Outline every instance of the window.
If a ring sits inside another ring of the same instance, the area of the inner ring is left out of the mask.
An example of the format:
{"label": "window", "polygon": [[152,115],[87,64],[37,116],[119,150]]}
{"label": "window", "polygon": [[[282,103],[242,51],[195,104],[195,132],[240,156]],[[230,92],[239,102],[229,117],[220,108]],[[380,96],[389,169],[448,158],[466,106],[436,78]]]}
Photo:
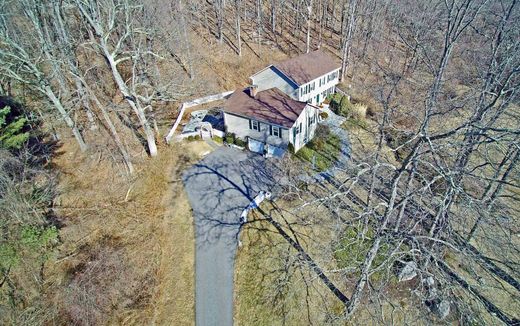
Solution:
{"label": "window", "polygon": [[257,121],[253,120],[249,120],[249,128],[253,130],[260,131],[260,123]]}
{"label": "window", "polygon": [[300,122],[298,126],[297,124],[293,129],[293,133],[294,135],[292,136],[296,137],[296,135],[300,133],[302,130],[302,125]]}
{"label": "window", "polygon": [[316,115],[314,114],[311,116],[309,116],[308,121],[308,125],[311,125],[315,123],[316,121]]}
{"label": "window", "polygon": [[273,136],[281,138],[282,137],[281,134],[281,128],[274,126],[270,126],[271,135],[273,135]]}

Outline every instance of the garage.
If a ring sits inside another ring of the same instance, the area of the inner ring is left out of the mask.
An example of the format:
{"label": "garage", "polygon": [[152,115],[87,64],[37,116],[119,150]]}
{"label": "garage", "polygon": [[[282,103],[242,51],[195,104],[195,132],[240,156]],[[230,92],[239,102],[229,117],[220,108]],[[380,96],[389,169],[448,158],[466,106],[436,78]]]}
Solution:
{"label": "garage", "polygon": [[250,138],[248,138],[248,149],[253,152],[258,153],[263,155],[264,153],[265,144],[263,142]]}

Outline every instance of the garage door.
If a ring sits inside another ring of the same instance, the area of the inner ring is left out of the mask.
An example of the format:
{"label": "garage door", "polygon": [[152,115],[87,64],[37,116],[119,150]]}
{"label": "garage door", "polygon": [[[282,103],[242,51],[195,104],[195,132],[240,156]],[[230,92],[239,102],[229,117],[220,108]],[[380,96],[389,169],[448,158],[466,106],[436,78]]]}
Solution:
{"label": "garage door", "polygon": [[284,156],[285,152],[285,150],[279,147],[274,147],[276,146],[269,145],[268,148],[268,156],[277,157],[277,158],[281,158]]}
{"label": "garage door", "polygon": [[264,153],[264,143],[253,139],[249,137],[248,142],[248,147],[250,151],[262,154]]}

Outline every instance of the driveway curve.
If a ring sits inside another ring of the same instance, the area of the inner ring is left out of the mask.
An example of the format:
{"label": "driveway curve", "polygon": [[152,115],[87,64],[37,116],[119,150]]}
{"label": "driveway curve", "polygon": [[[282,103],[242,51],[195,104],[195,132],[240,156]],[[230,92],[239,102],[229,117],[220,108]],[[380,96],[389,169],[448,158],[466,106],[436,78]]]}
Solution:
{"label": "driveway curve", "polygon": [[183,181],[193,212],[196,236],[195,271],[195,304],[196,326],[203,326],[213,325],[224,326],[233,325],[233,280],[235,255],[238,243],[238,235],[240,228],[240,215],[243,209],[247,206],[260,190],[277,191],[272,188],[276,185],[275,180],[281,177],[281,172],[272,162],[259,155],[226,147],[220,147],[186,171],[183,176]]}

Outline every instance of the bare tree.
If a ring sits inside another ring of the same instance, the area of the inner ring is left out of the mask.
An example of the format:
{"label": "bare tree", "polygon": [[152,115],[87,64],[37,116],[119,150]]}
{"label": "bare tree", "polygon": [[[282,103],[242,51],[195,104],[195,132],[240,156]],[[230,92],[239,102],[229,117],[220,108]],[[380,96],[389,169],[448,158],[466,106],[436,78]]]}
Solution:
{"label": "bare tree", "polygon": [[240,0],[235,0],[235,16],[236,24],[235,22],[236,28],[237,47],[238,57],[242,56],[242,50],[241,29],[241,11],[242,1]]}
{"label": "bare tree", "polygon": [[223,34],[223,30],[225,15],[225,1],[223,0],[214,0],[213,5],[216,19],[217,35],[218,40],[222,45],[224,36]]}
{"label": "bare tree", "polygon": [[[68,90],[63,75],[60,70],[59,63],[56,62],[52,51],[57,49],[51,49],[52,43],[49,43],[41,21],[34,11],[36,4],[27,2],[24,13],[26,22],[32,26],[33,34],[27,33],[17,25],[19,21],[12,15],[7,19],[2,19],[0,28],[0,38],[2,45],[0,52],[0,59],[3,63],[0,72],[6,76],[22,84],[30,87],[46,97],[58,112],[61,118],[71,130],[81,150],[85,151],[88,147],[77,125],[70,115],[68,110],[61,100],[61,94],[56,90],[57,86],[65,92]],[[45,71],[42,66],[48,64],[51,68],[50,72]],[[16,8],[11,7],[9,12],[16,12]],[[56,79],[58,86],[53,83]],[[1,5],[6,8],[6,4]]]}
{"label": "bare tree", "polygon": [[357,23],[356,11],[358,0],[351,0],[348,4],[348,20],[346,24],[346,35],[342,35],[342,58],[341,77],[341,81],[345,81],[344,80],[347,74],[347,70],[349,66],[349,63],[351,51],[353,36],[354,31]]}
{"label": "bare tree", "polygon": [[[116,85],[126,101],[138,119],[140,124],[143,129],[147,143],[149,153],[152,157],[157,155],[157,147],[154,133],[146,114],[146,109],[143,105],[141,97],[136,91],[136,84],[134,83],[130,86],[124,80],[118,66],[128,61],[135,67],[137,60],[141,58],[138,53],[155,56],[155,53],[137,48],[126,47],[134,37],[139,38],[138,33],[143,32],[135,25],[135,21],[131,19],[131,15],[137,15],[140,7],[128,1],[124,1],[117,5],[109,1],[103,4],[93,1],[86,1],[76,0],[75,2],[82,16],[90,28],[93,34],[93,39],[96,43],[96,48],[105,59],[109,67]],[[134,82],[136,77],[135,73],[135,69],[131,69]],[[134,41],[131,45],[138,45]]]}

